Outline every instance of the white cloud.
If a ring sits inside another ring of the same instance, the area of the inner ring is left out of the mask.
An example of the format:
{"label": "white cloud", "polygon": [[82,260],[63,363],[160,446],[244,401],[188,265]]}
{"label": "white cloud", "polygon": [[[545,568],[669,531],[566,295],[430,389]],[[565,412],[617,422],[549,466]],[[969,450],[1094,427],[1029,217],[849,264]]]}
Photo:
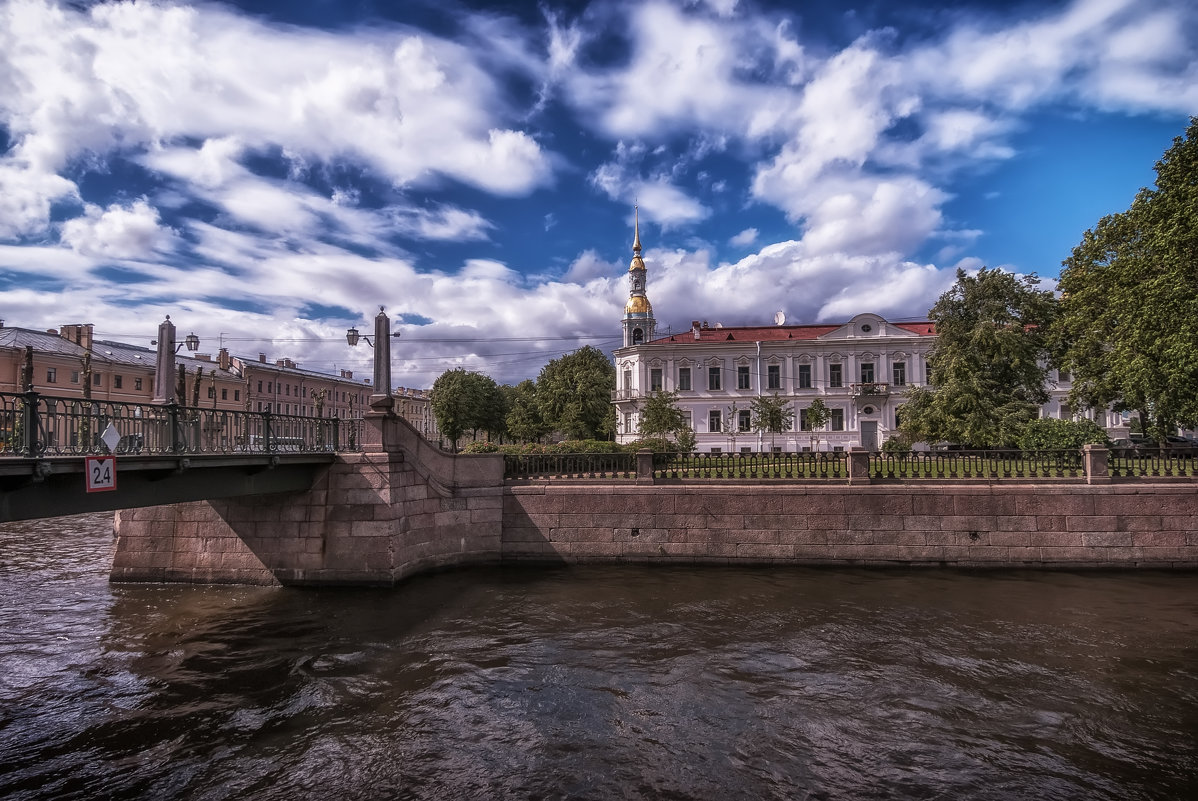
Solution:
{"label": "white cloud", "polygon": [[[207,149],[176,168],[206,186],[227,183],[240,149],[276,147],[291,155],[294,164],[348,159],[370,167],[401,187],[449,178],[498,194],[518,196],[551,180],[550,158],[528,133],[506,126],[497,76],[481,65],[473,47],[398,28],[341,33],[274,27],[209,4],[196,8],[143,3],[93,6],[87,14],[34,0],[14,0],[0,7],[0,109],[14,144],[3,164],[6,185],[22,188],[6,227],[22,235],[48,224],[47,203],[74,190],[55,176],[80,155],[153,148],[188,136],[208,140]],[[295,211],[274,210],[295,220]]]}
{"label": "white cloud", "polygon": [[759,235],[758,229],[750,227],[744,230],[732,237],[728,242],[735,247],[742,247],[754,244],[757,240]]}
{"label": "white cloud", "polygon": [[127,206],[113,204],[105,210],[89,203],[83,216],[68,221],[62,226],[61,239],[82,255],[118,259],[146,259],[173,247],[174,232],[160,224],[159,213],[142,198]]}

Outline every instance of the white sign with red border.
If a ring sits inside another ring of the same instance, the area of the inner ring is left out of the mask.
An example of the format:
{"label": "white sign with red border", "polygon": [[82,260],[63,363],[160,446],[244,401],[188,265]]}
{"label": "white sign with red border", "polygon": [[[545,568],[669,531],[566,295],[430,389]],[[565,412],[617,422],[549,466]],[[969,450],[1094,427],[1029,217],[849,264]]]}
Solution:
{"label": "white sign with red border", "polygon": [[92,492],[111,491],[116,489],[116,456],[91,456],[85,457],[85,469],[86,491],[90,493]]}

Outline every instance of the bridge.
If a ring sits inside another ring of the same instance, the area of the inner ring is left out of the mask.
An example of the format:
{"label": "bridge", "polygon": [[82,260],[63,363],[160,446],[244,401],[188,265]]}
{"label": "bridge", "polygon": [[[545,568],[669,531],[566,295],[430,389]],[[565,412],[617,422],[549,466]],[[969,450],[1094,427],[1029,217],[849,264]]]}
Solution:
{"label": "bridge", "polygon": [[[177,404],[126,403],[75,397],[53,397],[30,391],[22,393],[0,393],[0,521],[7,521],[201,500],[304,490],[342,453],[362,450],[363,420],[345,419],[189,407]],[[115,490],[87,492],[86,470],[89,457],[111,457],[116,459]]]}

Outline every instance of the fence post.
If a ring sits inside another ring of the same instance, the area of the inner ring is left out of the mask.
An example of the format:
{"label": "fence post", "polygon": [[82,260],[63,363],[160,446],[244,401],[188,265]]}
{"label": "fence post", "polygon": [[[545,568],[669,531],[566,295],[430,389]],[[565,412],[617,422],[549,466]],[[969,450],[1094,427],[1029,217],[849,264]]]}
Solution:
{"label": "fence post", "polygon": [[642,448],[637,451],[636,456],[636,477],[637,483],[653,483],[653,453],[650,449]]}
{"label": "fence post", "polygon": [[170,449],[172,453],[178,453],[183,450],[184,440],[182,433],[179,416],[179,405],[173,400],[166,404],[167,419],[170,435]]}
{"label": "fence post", "polygon": [[37,457],[40,453],[40,447],[38,434],[40,425],[40,399],[38,393],[31,388],[23,393],[24,401],[22,412],[22,418],[23,436],[20,445],[24,450],[24,455],[31,457]]}
{"label": "fence post", "polygon": [[264,424],[264,451],[271,454],[274,450],[272,426],[272,413],[269,407],[263,412]]}
{"label": "fence post", "polygon": [[1087,484],[1102,484],[1111,482],[1108,459],[1109,453],[1108,449],[1102,445],[1088,444],[1083,446],[1083,464]]}
{"label": "fence post", "polygon": [[871,482],[869,466],[870,452],[862,446],[851,446],[848,461],[849,484],[867,484]]}

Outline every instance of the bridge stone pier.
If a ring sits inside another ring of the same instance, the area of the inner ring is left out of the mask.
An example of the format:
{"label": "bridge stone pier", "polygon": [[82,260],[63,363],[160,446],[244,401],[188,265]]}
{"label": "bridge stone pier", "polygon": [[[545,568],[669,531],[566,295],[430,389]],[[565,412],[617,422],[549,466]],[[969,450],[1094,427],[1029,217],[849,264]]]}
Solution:
{"label": "bridge stone pier", "polygon": [[167,582],[307,585],[334,584],[391,585],[414,573],[445,566],[498,561],[500,551],[503,493],[503,458],[454,456],[429,445],[406,421],[389,413],[367,416],[364,453],[340,455],[310,490],[123,510],[116,513],[116,548],[111,579],[118,582]]}

